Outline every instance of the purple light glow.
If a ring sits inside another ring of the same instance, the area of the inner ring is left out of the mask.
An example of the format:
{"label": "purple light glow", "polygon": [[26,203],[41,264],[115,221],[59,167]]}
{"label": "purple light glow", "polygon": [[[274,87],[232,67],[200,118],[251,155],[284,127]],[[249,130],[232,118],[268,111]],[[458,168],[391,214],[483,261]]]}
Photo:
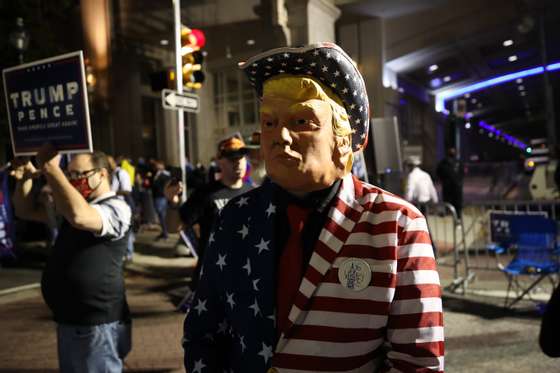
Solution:
{"label": "purple light glow", "polygon": [[439,88],[442,84],[442,82],[440,78],[435,78],[430,81],[431,88]]}
{"label": "purple light glow", "polygon": [[510,135],[500,130],[495,128],[494,126],[490,125],[483,120],[479,121],[478,126],[488,131],[493,135],[498,136],[496,137],[501,137],[507,140],[509,144],[523,150],[527,149],[527,145],[521,141]]}

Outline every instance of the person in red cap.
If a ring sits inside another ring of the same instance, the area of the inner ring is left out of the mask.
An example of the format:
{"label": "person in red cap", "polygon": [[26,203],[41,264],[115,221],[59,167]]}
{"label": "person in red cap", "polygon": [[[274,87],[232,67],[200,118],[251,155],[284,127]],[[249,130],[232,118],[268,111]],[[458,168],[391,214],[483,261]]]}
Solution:
{"label": "person in red cap", "polygon": [[184,326],[185,368],[191,373],[236,372],[443,372],[444,337],[440,284],[425,218],[413,205],[386,191],[360,181],[351,174],[353,152],[364,148],[368,135],[369,105],[364,82],[354,63],[342,49],[330,42],[298,48],[279,48],[259,54],[241,65],[261,99],[261,148],[270,182],[230,201],[222,210],[211,234],[198,287]]}
{"label": "person in red cap", "polygon": [[196,253],[198,257],[197,265],[192,278],[191,289],[195,290],[204,256],[206,247],[210,239],[210,230],[219,212],[227,203],[231,199],[248,191],[253,188],[243,182],[247,166],[246,156],[248,151],[243,140],[237,136],[231,136],[219,142],[217,152],[217,161],[220,171],[218,180],[212,182],[208,185],[195,191],[184,204],[180,202],[183,186],[181,182],[168,184],[165,189],[165,194],[170,206],[167,215],[167,219],[170,231],[175,232],[181,229],[188,229],[197,226],[198,240],[196,247]]}

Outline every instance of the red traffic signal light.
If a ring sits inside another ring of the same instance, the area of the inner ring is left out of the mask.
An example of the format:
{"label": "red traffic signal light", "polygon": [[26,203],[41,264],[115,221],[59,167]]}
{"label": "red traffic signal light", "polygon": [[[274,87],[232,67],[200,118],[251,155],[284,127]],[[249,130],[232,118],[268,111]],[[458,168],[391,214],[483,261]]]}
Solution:
{"label": "red traffic signal light", "polygon": [[204,73],[202,71],[202,63],[204,59],[204,54],[200,49],[205,45],[206,41],[205,35],[201,30],[193,29],[183,26],[181,33],[181,41],[182,45],[181,50],[183,67],[182,68],[184,86],[191,89],[200,89],[205,79]]}
{"label": "red traffic signal light", "polygon": [[205,35],[201,30],[197,29],[191,29],[183,25],[181,32],[181,54],[184,56],[190,53],[200,50],[205,45],[206,41]]}

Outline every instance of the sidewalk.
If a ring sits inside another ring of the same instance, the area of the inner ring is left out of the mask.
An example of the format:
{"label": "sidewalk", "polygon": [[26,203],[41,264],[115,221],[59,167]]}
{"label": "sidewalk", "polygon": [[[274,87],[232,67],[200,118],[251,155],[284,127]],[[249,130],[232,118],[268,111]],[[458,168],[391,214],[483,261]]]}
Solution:
{"label": "sidewalk", "polygon": [[[507,295],[508,281],[504,273],[498,269],[496,260],[492,258],[479,258],[478,262],[475,257],[471,261],[474,269],[471,269],[471,277],[466,286],[466,295],[470,297],[480,297],[490,303],[504,301]],[[531,307],[538,303],[547,303],[554,289],[552,284],[547,278],[538,284],[530,293],[531,298],[534,302],[523,300],[519,302],[519,307]],[[446,257],[445,260],[438,259],[438,270],[442,287],[448,291],[452,286],[454,277],[453,272],[453,268],[449,266],[452,262],[452,257]],[[522,284],[531,284],[538,276],[519,276],[518,281]],[[459,264],[459,276],[463,278],[465,277],[464,261]],[[511,288],[509,295],[510,298],[516,298],[515,289]],[[507,264],[511,258],[503,257],[500,264]],[[463,289],[461,286],[456,289],[455,294],[462,294]]]}
{"label": "sidewalk", "polygon": [[18,263],[12,263],[8,261],[4,266],[0,266],[0,304],[14,296],[22,296],[21,292],[25,293],[39,288],[40,286],[41,273],[44,263],[48,251],[44,242],[27,242],[22,245],[22,252],[26,252],[23,258],[19,258]]}

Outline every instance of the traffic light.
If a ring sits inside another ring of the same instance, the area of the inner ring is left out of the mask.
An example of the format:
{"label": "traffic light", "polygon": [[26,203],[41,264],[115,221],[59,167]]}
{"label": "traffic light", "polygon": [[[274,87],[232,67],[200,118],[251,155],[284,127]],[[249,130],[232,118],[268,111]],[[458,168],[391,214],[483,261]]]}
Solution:
{"label": "traffic light", "polygon": [[175,82],[175,70],[171,68],[155,72],[150,74],[150,83],[152,91],[158,92],[164,89],[176,89]]}
{"label": "traffic light", "polygon": [[[202,65],[205,53],[201,49],[205,44],[206,39],[204,34],[201,30],[195,29],[191,29],[182,25],[181,36],[181,46],[182,64],[183,86],[189,89],[200,89],[205,79],[205,75],[202,71]],[[170,68],[168,69],[155,72],[150,75],[150,80],[152,91],[160,91],[163,89],[176,89],[176,78],[174,69]]]}
{"label": "traffic light", "polygon": [[205,75],[202,71],[202,63],[204,59],[204,52],[200,50],[205,44],[206,41],[204,33],[200,30],[196,29],[191,29],[183,25],[181,32],[181,49],[183,68],[182,67],[183,79],[183,85],[190,89],[200,89],[205,79]]}

